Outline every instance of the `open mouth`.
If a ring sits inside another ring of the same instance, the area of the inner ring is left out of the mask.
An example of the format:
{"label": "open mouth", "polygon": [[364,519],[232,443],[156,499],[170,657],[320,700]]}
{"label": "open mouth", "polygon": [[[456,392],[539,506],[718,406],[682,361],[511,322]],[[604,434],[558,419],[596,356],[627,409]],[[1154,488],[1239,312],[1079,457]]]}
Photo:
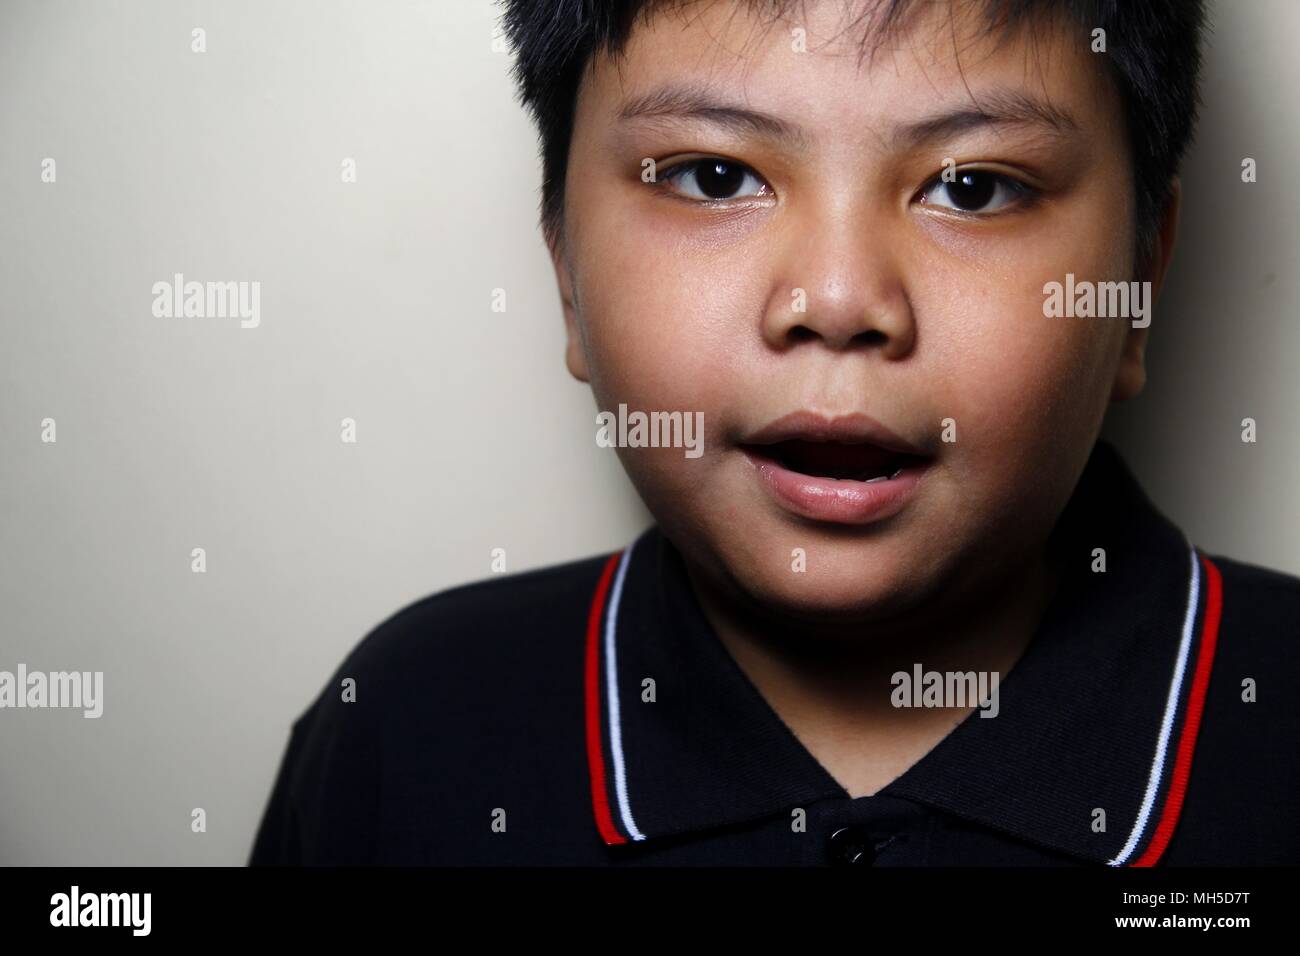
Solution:
{"label": "open mouth", "polygon": [[870,443],[848,443],[832,441],[813,441],[801,439],[791,439],[767,444],[754,444],[741,446],[753,457],[770,461],[789,471],[819,478],[870,483],[885,481],[898,477],[905,469],[924,463],[925,459],[919,456],[890,450]]}

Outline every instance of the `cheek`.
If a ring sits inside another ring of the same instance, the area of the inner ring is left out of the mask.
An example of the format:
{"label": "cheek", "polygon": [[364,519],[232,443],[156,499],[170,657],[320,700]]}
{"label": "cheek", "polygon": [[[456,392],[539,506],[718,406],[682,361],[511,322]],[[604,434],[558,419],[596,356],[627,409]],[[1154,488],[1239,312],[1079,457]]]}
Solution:
{"label": "cheek", "polygon": [[924,378],[933,389],[931,406],[936,423],[948,417],[956,421],[956,441],[940,453],[946,482],[936,485],[934,513],[953,537],[999,543],[985,555],[993,563],[1045,533],[1062,507],[1096,437],[1108,401],[1116,351],[1111,344],[1117,327],[1112,319],[1056,319],[1043,316],[1042,281],[1021,275],[1014,286],[995,281],[983,286],[965,285],[962,297],[946,297],[931,307],[931,337],[944,339],[931,352],[938,353]]}
{"label": "cheek", "polygon": [[724,257],[696,257],[648,237],[631,242],[626,233],[609,235],[602,247],[583,250],[585,269],[579,280],[580,321],[586,330],[593,389],[599,402],[626,402],[646,409],[703,411],[708,428],[710,413],[721,410],[740,378],[737,317],[756,312],[736,277],[745,273],[731,270]]}
{"label": "cheek", "polygon": [[963,435],[972,440],[969,452],[996,454],[1006,463],[1035,455],[1031,445],[1050,446],[1092,438],[1108,401],[1127,319],[1119,318],[1050,317],[1044,314],[1044,285],[1073,273],[1077,280],[1118,281],[1130,279],[1128,257],[1116,253],[1115,233],[1101,215],[1074,218],[1071,238],[1045,234],[1038,243],[1016,243],[1014,260],[984,256],[978,268],[946,256],[928,263],[925,282],[913,299],[932,383],[937,385],[938,415],[957,420],[959,443]]}
{"label": "cheek", "polygon": [[990,441],[1000,435],[1019,440],[1033,434],[1048,435],[1087,426],[1110,391],[1113,366],[1115,319],[1053,319],[1042,315],[1041,297],[1005,299],[1001,293],[983,305],[983,315],[978,322],[961,317],[951,340],[952,362],[945,363],[950,370],[947,389],[955,408],[979,434]]}

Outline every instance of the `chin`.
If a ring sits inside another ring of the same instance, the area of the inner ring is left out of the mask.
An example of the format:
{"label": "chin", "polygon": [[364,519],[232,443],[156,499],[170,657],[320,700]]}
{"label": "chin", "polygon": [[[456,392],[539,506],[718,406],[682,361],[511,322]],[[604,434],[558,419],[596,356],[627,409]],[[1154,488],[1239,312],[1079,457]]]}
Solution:
{"label": "chin", "polygon": [[798,620],[823,623],[884,620],[915,607],[922,598],[920,575],[908,573],[900,562],[867,554],[834,555],[834,551],[810,549],[807,569],[801,573],[791,570],[789,560],[775,566],[770,565],[742,579],[736,571],[740,584],[753,602],[777,615]]}

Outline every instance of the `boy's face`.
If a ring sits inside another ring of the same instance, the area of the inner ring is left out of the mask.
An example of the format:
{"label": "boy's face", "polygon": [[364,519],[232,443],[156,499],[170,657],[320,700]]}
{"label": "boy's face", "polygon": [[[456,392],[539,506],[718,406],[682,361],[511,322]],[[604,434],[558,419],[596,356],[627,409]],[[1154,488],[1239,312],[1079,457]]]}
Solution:
{"label": "boy's face", "polygon": [[[592,387],[600,410],[703,412],[704,454],[692,459],[679,448],[621,448],[618,453],[641,496],[667,533],[711,579],[773,610],[822,619],[881,619],[983,593],[1040,551],[1096,440],[1107,404],[1141,390],[1143,333],[1124,318],[1045,317],[1045,283],[1161,279],[1163,257],[1146,276],[1134,274],[1132,174],[1119,99],[1085,28],[1043,21],[1004,39],[978,36],[980,11],[923,2],[873,59],[864,56],[841,2],[806,3],[807,18],[768,25],[743,3],[701,3],[635,27],[622,64],[596,59],[579,89],[566,183],[565,234],[555,253],[569,335],[568,368]],[[622,117],[628,106],[668,88],[703,90],[717,106],[767,114],[782,125],[713,109]],[[862,441],[887,442],[861,415],[881,424],[918,457],[899,460]],[[818,433],[819,417],[848,430]],[[642,181],[647,158],[655,161],[655,182]],[[794,548],[806,553],[806,571],[796,572]]]}

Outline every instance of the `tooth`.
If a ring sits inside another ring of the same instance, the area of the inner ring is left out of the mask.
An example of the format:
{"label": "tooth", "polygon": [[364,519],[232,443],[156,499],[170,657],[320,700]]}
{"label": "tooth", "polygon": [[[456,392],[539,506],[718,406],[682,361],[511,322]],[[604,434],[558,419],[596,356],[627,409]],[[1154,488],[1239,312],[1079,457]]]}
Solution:
{"label": "tooth", "polygon": [[892,475],[882,475],[869,479],[864,483],[873,483],[881,481],[896,479],[903,469],[901,465]]}

